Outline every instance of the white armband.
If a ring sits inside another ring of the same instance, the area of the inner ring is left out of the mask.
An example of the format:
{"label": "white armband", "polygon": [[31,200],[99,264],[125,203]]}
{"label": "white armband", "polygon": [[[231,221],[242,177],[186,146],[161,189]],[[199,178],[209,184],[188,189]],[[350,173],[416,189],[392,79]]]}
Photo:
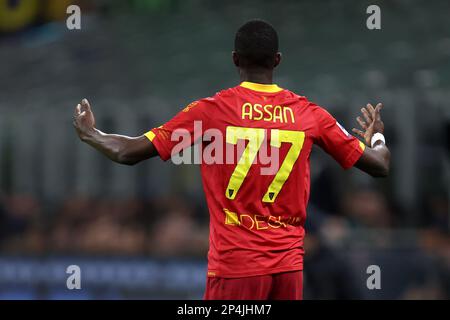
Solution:
{"label": "white armband", "polygon": [[375,143],[381,140],[385,145],[385,138],[383,134],[378,132],[374,134],[371,139],[371,147],[373,148]]}

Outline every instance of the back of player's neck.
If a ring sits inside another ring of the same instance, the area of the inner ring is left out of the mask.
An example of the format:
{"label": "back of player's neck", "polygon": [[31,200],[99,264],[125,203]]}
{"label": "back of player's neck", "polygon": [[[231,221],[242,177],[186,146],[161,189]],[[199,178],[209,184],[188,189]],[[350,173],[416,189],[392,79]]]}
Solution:
{"label": "back of player's neck", "polygon": [[240,74],[240,78],[241,82],[249,82],[261,84],[273,84],[272,72],[266,72],[268,71],[260,72],[255,72],[241,71]]}

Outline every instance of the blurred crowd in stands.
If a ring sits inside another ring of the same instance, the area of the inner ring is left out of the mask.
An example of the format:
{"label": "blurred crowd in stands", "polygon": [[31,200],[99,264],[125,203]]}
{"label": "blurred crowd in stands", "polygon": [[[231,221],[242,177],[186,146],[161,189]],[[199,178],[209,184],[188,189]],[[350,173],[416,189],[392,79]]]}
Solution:
{"label": "blurred crowd in stands", "polygon": [[[430,219],[422,228],[406,229],[397,223],[395,209],[382,194],[372,189],[361,189],[346,193],[335,212],[325,211],[313,202],[310,206],[307,226],[305,272],[305,296],[312,298],[344,298],[367,297],[362,291],[358,274],[364,279],[365,273],[357,270],[359,264],[364,265],[367,259],[358,262],[358,254],[370,254],[374,262],[392,264],[394,273],[385,277],[394,278],[401,274],[410,274],[401,292],[397,293],[394,287],[392,296],[398,298],[421,298],[430,299],[450,297],[450,238],[448,232],[447,201],[444,197],[434,196],[429,199],[425,208]],[[32,256],[61,254],[65,255],[110,256],[145,256],[169,258],[195,257],[205,260],[208,247],[208,212],[202,204],[194,204],[184,197],[176,196],[158,199],[70,198],[50,209],[30,195],[5,195],[1,198],[0,217],[0,250],[5,255],[27,254]]]}
{"label": "blurred crowd in stands", "polygon": [[[65,21],[67,0],[55,0],[40,8],[37,1],[9,1],[28,9],[0,25],[0,30],[11,32],[0,34],[0,61],[4,62],[0,78],[0,187],[0,260],[16,256],[27,257],[71,256],[92,257],[141,257],[177,261],[184,258],[205,262],[208,248],[208,212],[202,196],[199,178],[191,170],[179,171],[172,166],[149,161],[139,168],[119,168],[78,141],[70,124],[73,105],[83,97],[92,98],[100,129],[133,135],[165,122],[188,102],[236,84],[237,76],[230,59],[235,29],[247,19],[261,17],[273,23],[279,29],[283,61],[277,74],[277,82],[322,104],[346,126],[352,125],[361,103],[382,101],[385,105],[383,112],[388,142],[392,152],[392,174],[388,179],[376,180],[329,166],[333,159],[312,159],[312,189],[306,228],[305,297],[326,299],[345,298],[425,299],[450,298],[450,219],[448,198],[449,156],[449,110],[450,63],[449,1],[391,1],[382,4],[383,30],[369,31],[365,24],[367,1],[309,1],[287,0],[282,2],[236,1],[223,2],[163,0],[127,1],[82,1],[82,30],[67,31]],[[381,293],[366,289],[367,265],[380,265],[382,273]],[[125,197],[115,197],[124,190],[128,192]]]}
{"label": "blurred crowd in stands", "polygon": [[139,255],[152,254],[165,256],[184,255],[202,256],[207,252],[208,238],[208,225],[204,222],[199,223],[195,218],[195,209],[188,203],[177,198],[156,199],[151,201],[135,199],[117,199],[105,198],[99,199],[77,198],[71,198],[58,205],[48,214],[43,204],[31,196],[25,195],[13,195],[2,199],[0,212],[1,248],[2,253],[49,254],[65,253],[63,254]]}

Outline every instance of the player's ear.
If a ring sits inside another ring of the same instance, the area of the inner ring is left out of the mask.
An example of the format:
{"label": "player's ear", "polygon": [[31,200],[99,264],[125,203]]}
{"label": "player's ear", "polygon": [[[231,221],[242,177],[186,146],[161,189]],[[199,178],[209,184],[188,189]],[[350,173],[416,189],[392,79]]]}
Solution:
{"label": "player's ear", "polygon": [[239,67],[239,59],[238,55],[236,51],[232,51],[232,56],[233,62],[236,67]]}
{"label": "player's ear", "polygon": [[281,52],[277,52],[275,55],[274,64],[274,68],[276,67],[280,64],[281,60],[282,54]]}

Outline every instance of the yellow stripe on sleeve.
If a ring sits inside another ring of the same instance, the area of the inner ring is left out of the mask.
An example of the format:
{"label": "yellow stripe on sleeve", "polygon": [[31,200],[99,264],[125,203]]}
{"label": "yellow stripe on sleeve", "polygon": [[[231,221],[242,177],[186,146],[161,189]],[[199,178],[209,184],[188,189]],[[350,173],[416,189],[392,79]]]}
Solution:
{"label": "yellow stripe on sleeve", "polygon": [[366,145],[361,141],[359,141],[359,145],[362,151],[364,151],[366,147]]}
{"label": "yellow stripe on sleeve", "polygon": [[155,137],[155,133],[152,131],[148,131],[148,132],[144,134],[148,139],[152,142]]}

